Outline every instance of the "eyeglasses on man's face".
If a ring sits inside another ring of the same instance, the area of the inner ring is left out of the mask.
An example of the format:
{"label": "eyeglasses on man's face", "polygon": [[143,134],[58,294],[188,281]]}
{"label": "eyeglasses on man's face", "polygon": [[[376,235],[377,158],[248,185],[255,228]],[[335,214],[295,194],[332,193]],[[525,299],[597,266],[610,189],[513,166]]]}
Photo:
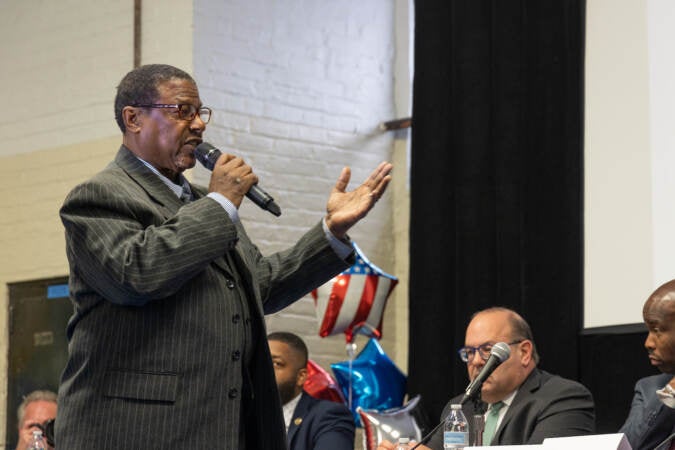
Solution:
{"label": "eyeglasses on man's face", "polygon": [[[477,347],[466,346],[459,349],[458,352],[460,358],[463,362],[468,363],[473,360],[476,351],[484,361],[488,360],[490,356],[492,348],[496,343],[489,342],[481,345]],[[517,340],[506,344],[511,345],[517,344],[523,341],[524,339]]]}
{"label": "eyeglasses on man's face", "polygon": [[198,115],[204,124],[208,123],[210,119],[212,111],[210,108],[202,106],[198,108],[191,104],[137,104],[133,107],[154,108],[168,108],[177,110],[178,116],[181,120],[192,121]]}

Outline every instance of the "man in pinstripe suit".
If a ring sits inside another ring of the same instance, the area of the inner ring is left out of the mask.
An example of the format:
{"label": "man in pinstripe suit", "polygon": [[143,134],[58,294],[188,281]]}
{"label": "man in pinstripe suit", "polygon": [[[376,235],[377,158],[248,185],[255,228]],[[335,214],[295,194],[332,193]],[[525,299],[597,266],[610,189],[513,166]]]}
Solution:
{"label": "man in pinstripe suit", "polygon": [[100,173],[71,191],[61,210],[70,270],[70,289],[75,311],[68,325],[69,359],[61,379],[55,441],[57,449],[176,449],[199,448],[248,449],[284,449],[286,445],[283,419],[266,339],[263,315],[280,310],[346,268],[351,262],[351,246],[345,233],[371,209],[389,184],[391,164],[382,162],[356,190],[345,191],[351,175],[348,168],[343,169],[329,197],[326,216],[288,250],[266,257],[250,242],[236,212],[257,176],[241,158],[225,154],[217,160],[207,189],[189,184],[181,173],[195,165],[194,148],[200,141],[212,111],[202,105],[196,84],[187,73],[167,65],[146,65],[132,71],[121,80],[115,101],[115,114],[124,139],[115,159]]}

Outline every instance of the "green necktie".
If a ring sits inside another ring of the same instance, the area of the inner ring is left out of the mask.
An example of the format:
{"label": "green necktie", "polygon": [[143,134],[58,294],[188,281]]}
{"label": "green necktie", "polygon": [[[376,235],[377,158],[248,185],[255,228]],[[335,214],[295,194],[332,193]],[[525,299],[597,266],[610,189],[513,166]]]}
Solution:
{"label": "green necktie", "polygon": [[491,407],[487,414],[483,435],[483,445],[487,446],[491,445],[491,442],[494,436],[496,430],[499,417],[499,412],[501,408],[506,404],[500,401],[491,405]]}

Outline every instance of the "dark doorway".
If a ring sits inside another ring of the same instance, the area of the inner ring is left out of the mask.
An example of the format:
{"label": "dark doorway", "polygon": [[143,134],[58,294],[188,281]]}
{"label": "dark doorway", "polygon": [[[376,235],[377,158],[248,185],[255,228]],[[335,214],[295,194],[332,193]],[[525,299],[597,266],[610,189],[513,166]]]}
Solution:
{"label": "dark doorway", "polygon": [[57,391],[61,373],[67,361],[66,323],[72,314],[72,305],[68,297],[67,277],[55,278],[8,284],[9,296],[9,344],[6,429],[7,440],[5,448],[14,449],[17,441],[17,422],[16,411],[24,396],[37,389]]}

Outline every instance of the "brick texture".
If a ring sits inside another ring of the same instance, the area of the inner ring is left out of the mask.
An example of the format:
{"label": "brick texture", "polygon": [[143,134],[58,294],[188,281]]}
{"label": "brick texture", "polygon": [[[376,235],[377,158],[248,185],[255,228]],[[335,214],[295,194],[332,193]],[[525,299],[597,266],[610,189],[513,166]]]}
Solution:
{"label": "brick texture", "polygon": [[[284,214],[278,219],[245,201],[240,213],[249,231],[264,253],[283,249],[322,217],[329,192],[344,165],[353,168],[351,188],[359,184],[380,161],[394,158],[394,136],[378,131],[379,123],[396,117],[394,103],[394,2],[387,0],[354,1],[302,0],[206,0],[157,2],[143,1],[143,63],[168,62],[192,72],[198,82],[203,102],[215,111],[204,138],[222,149],[242,156],[256,169],[261,185],[277,200]],[[0,2],[0,60],[4,61],[0,82],[4,87],[5,108],[0,109],[0,179],[0,209],[0,246],[4,249],[0,267],[0,328],[7,330],[7,283],[68,274],[58,210],[68,190],[101,169],[114,155],[121,140],[113,115],[114,87],[133,64],[133,1],[111,2],[25,0]],[[384,196],[366,220],[353,229],[351,235],[372,261],[388,272],[406,279],[406,274],[396,273],[395,256],[401,253],[393,238],[404,239],[406,229],[393,228],[392,212],[407,201],[396,201],[397,195],[406,195],[405,167],[398,167],[395,175],[401,184]],[[325,367],[346,359],[343,335],[320,339],[312,300],[309,295],[287,310],[268,318],[269,331],[290,330],[305,337],[313,359]],[[406,314],[404,302],[386,309],[383,344],[389,355],[396,359],[395,314]],[[6,384],[0,381],[0,450],[4,447]],[[188,175],[199,183],[208,183],[208,172],[200,167]],[[7,355],[7,334],[0,341],[0,353]],[[7,360],[0,357],[0,374],[6,374]],[[362,336],[357,341],[360,350],[366,342]]]}
{"label": "brick texture", "polygon": [[[240,210],[253,240],[269,251],[281,250],[322,217],[328,195],[343,166],[352,168],[352,187],[358,185],[381,160],[392,160],[393,137],[378,130],[378,124],[393,117],[394,9],[390,0],[332,2],[328,1],[292,0],[283,2],[200,0],[195,2],[194,68],[203,101],[214,108],[214,116],[206,132],[206,139],[223,150],[243,156],[260,177],[260,184],[278,201],[283,215],[277,219],[246,201]],[[346,359],[344,334],[320,339],[313,301],[308,296],[291,307],[267,319],[270,331],[289,330],[298,333],[307,341],[312,358],[327,369],[331,363]],[[372,262],[393,274],[394,246],[391,223],[392,199],[390,192],[351,234]],[[385,320],[384,346],[392,348],[393,336]],[[200,169],[195,175],[196,180],[206,182],[209,173]],[[361,336],[357,342],[361,349],[366,341]]]}

